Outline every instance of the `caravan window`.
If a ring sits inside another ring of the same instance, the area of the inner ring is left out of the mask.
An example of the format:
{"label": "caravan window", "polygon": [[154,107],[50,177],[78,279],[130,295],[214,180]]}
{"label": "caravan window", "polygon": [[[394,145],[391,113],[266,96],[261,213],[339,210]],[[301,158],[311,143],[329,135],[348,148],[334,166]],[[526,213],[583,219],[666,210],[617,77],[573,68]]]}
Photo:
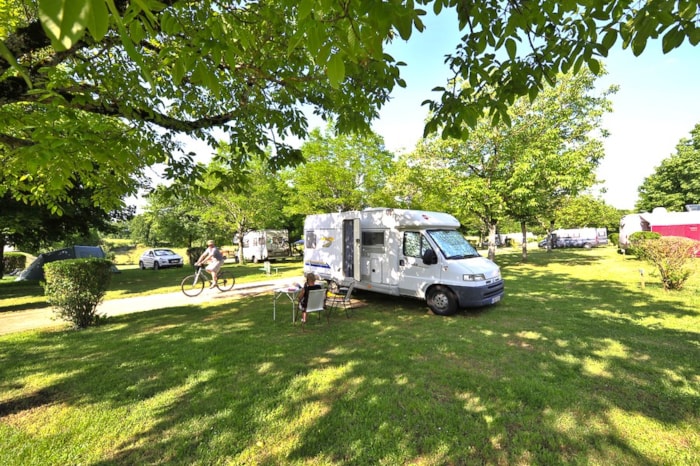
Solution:
{"label": "caravan window", "polygon": [[403,255],[410,257],[422,257],[423,253],[428,249],[432,249],[426,238],[419,232],[406,231],[408,232],[404,232],[403,245]]}
{"label": "caravan window", "polygon": [[384,246],[384,231],[371,232],[373,231],[362,231],[362,246]]}
{"label": "caravan window", "polygon": [[306,232],[305,239],[305,248],[308,249],[315,249],[316,247],[316,236],[314,232],[310,231]]}

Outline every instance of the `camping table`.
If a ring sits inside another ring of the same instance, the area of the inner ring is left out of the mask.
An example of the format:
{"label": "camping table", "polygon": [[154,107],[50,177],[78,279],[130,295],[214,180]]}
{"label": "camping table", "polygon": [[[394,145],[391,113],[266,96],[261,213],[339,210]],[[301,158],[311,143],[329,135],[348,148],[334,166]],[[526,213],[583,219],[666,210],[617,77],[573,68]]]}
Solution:
{"label": "camping table", "polygon": [[295,314],[296,296],[300,289],[296,287],[287,287],[285,288],[279,288],[274,290],[273,307],[273,320],[276,320],[276,306],[277,302],[280,297],[285,296],[289,299],[291,303],[292,317],[292,322],[295,323]]}

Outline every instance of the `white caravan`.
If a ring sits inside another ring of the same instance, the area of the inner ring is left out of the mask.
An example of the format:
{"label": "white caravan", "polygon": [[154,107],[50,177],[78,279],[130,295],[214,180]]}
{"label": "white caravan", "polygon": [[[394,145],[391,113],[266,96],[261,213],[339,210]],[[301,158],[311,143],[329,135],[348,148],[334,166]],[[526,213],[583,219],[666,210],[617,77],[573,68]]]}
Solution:
{"label": "white caravan", "polygon": [[288,230],[271,230],[258,230],[250,231],[243,236],[243,257],[245,261],[250,261],[255,263],[272,259],[290,256],[291,252],[289,241]]}
{"label": "white caravan", "polygon": [[[552,248],[576,248],[576,247],[589,249],[593,247],[604,246],[608,244],[607,228],[598,228],[588,227],[586,228],[564,229],[558,229],[551,232]],[[545,248],[548,240],[544,240],[538,245]]]}
{"label": "white caravan", "polygon": [[449,315],[464,307],[477,307],[494,304],[500,301],[504,293],[504,286],[498,266],[487,258],[481,257],[457,229],[460,224],[454,216],[445,213],[411,210],[375,208],[365,210],[307,216],[304,225],[304,272],[315,272],[322,279],[344,286],[354,283],[354,288],[394,295],[400,295],[425,299],[433,312],[440,315]]}

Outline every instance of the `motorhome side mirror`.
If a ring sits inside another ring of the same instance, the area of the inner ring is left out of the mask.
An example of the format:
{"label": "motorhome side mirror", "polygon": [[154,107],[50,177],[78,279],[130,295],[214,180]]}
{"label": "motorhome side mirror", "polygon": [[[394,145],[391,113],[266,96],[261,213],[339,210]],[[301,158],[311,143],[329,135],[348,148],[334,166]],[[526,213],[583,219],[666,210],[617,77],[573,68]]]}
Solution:
{"label": "motorhome side mirror", "polygon": [[438,260],[437,261],[437,256],[434,250],[432,249],[427,249],[423,254],[422,259],[425,265],[428,265],[437,264]]}

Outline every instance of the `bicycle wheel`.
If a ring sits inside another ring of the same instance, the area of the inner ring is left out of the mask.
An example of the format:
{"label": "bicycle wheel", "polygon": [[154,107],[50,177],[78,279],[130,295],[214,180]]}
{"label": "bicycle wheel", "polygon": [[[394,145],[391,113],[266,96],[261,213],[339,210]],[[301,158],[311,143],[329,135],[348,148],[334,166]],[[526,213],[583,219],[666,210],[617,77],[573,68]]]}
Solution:
{"label": "bicycle wheel", "polygon": [[197,278],[197,275],[191,275],[184,278],[181,284],[181,288],[183,293],[189,297],[194,297],[198,295],[203,291],[205,283],[204,282],[205,280],[201,277]]}
{"label": "bicycle wheel", "polygon": [[218,279],[217,288],[221,291],[227,291],[231,290],[234,286],[235,282],[235,277],[231,274],[223,271],[218,273]]}

